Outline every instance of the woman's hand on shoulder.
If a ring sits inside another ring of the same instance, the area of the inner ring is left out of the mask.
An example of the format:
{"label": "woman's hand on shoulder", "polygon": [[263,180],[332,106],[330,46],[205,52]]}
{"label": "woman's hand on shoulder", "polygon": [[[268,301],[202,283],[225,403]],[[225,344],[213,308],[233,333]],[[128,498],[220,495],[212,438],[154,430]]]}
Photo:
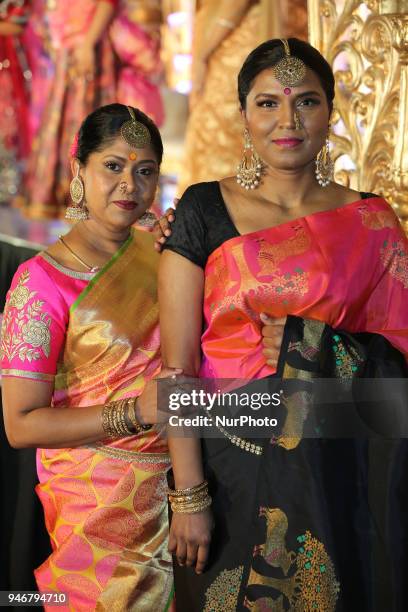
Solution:
{"label": "woman's hand on shoulder", "polygon": [[169,538],[169,543],[168,548],[169,552],[175,555],[180,566],[195,566],[195,570],[197,574],[201,574],[205,568],[208,558],[211,539],[211,534],[214,524],[211,510],[208,508],[204,510],[196,513],[174,513],[172,517]]}
{"label": "woman's hand on shoulder", "polygon": [[262,341],[263,345],[263,352],[267,365],[276,368],[277,366],[279,356],[287,317],[281,318],[273,318],[263,313],[260,316],[263,326],[261,332],[263,337]]}
{"label": "woman's hand on shoulder", "polygon": [[174,208],[168,208],[165,212],[156,223],[153,232],[155,236],[155,240],[154,247],[157,252],[161,252],[163,244],[165,243],[167,238],[171,235],[171,223],[173,223],[175,219],[175,210],[180,199],[176,198],[174,200]]}

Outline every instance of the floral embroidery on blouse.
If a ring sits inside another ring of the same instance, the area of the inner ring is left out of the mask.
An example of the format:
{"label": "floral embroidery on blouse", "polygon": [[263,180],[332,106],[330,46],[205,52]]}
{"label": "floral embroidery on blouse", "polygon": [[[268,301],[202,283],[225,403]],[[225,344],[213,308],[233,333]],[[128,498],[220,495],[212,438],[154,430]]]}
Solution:
{"label": "floral embroidery on blouse", "polygon": [[380,252],[381,260],[388,272],[395,278],[402,283],[406,290],[408,287],[408,254],[402,240],[396,241],[385,240]]}
{"label": "floral embroidery on blouse", "polygon": [[31,362],[40,359],[43,353],[48,358],[50,354],[50,344],[51,336],[50,332],[51,318],[47,312],[43,312],[44,301],[35,298],[37,291],[31,291],[27,285],[30,279],[30,272],[26,269],[19,277],[16,287],[10,292],[3,318],[0,357],[11,362],[17,356],[22,362],[27,361]]}

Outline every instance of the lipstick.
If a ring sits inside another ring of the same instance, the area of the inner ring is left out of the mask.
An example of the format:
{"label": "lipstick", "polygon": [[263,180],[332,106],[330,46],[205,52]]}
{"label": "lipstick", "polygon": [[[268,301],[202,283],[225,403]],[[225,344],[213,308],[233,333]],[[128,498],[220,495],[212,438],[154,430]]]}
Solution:
{"label": "lipstick", "polygon": [[125,200],[121,200],[112,202],[120,208],[127,210],[133,210],[137,207],[137,203],[133,201]]}
{"label": "lipstick", "polygon": [[273,142],[277,145],[281,147],[288,148],[293,148],[301,144],[304,140],[296,138],[290,137],[292,138],[282,138],[273,140]]}

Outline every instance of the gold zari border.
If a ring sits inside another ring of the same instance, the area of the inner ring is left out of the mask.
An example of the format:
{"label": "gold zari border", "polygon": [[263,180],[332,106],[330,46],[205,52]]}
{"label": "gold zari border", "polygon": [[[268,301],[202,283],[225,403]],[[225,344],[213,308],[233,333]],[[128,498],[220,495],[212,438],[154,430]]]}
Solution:
{"label": "gold zari border", "polygon": [[86,448],[105,455],[115,458],[131,462],[135,461],[153,464],[166,463],[170,464],[170,456],[166,453],[148,453],[132,451],[112,447],[101,444],[97,444],[93,445],[87,445]]}
{"label": "gold zari border", "polygon": [[92,272],[81,272],[72,270],[60,264],[52,257],[46,252],[42,251],[37,255],[41,257],[56,269],[66,275],[75,279],[84,280],[90,280],[94,277],[96,273]]}
{"label": "gold zari border", "polygon": [[27,371],[22,370],[18,369],[2,369],[0,372],[2,377],[11,376],[27,378],[35,380],[39,380],[45,382],[54,382],[54,375],[37,372]]}

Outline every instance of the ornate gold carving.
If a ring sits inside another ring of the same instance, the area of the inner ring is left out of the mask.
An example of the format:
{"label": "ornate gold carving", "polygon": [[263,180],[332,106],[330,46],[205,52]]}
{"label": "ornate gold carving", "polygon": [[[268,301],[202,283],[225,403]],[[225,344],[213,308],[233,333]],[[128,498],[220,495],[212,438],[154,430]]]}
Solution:
{"label": "ornate gold carving", "polygon": [[20,276],[17,284],[8,297],[2,325],[1,344],[1,355],[11,362],[16,356],[22,362],[26,361],[31,362],[39,359],[43,354],[49,358],[50,350],[50,331],[51,319],[47,312],[42,312],[44,304],[43,300],[33,299],[38,291],[32,291],[26,286],[30,278],[29,270],[25,270]]}
{"label": "ornate gold carving", "polygon": [[390,201],[408,231],[408,15],[402,12],[407,9],[407,0],[374,0],[363,2],[356,0],[309,0],[309,23],[310,43],[320,49],[334,69],[336,80],[336,96],[333,120],[333,155],[335,162],[335,180],[358,190],[374,192],[382,195]]}

